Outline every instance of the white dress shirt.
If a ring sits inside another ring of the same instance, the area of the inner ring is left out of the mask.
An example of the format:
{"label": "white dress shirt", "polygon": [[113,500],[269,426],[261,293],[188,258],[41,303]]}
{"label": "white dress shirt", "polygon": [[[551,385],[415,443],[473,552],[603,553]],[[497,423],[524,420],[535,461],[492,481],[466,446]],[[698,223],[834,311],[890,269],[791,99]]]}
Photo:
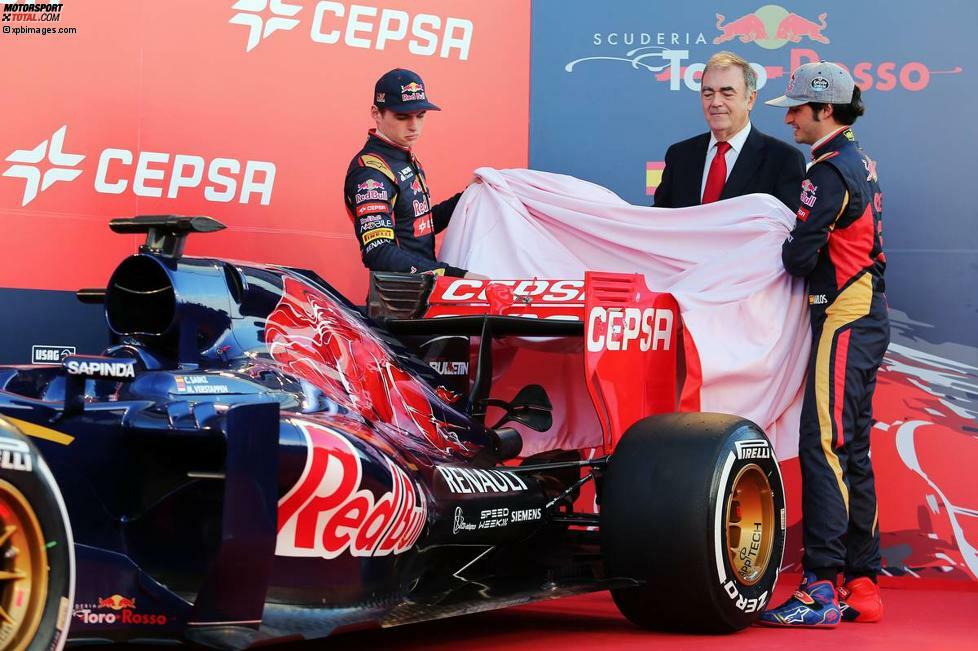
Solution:
{"label": "white dress shirt", "polygon": [[[725,154],[726,170],[726,176],[725,180],[729,178],[731,172],[750,132],[751,128],[751,124],[749,120],[746,125],[736,134],[728,140],[730,147]],[[710,167],[717,153],[717,140],[711,131],[711,135],[702,176],[701,185],[701,191],[700,195],[702,200],[705,189]]]}

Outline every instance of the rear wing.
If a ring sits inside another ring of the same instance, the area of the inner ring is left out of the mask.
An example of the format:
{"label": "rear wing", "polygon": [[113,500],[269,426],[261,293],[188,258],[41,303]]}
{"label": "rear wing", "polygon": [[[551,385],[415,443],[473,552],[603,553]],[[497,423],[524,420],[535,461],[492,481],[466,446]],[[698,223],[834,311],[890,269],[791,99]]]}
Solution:
{"label": "rear wing", "polygon": [[683,357],[682,321],[677,300],[670,294],[649,291],[642,274],[631,275],[587,272],[585,278],[586,287],[585,316],[585,368],[587,387],[602,427],[605,452],[610,454],[627,428],[640,419],[650,415],[678,411],[685,367],[680,361]]}
{"label": "rear wing", "polygon": [[368,315],[394,335],[465,335],[482,337],[470,403],[475,406],[488,397],[492,373],[491,339],[504,336],[581,336],[585,339],[584,356],[585,380],[600,423],[604,450],[610,454],[628,426],[648,415],[678,411],[685,372],[682,323],[678,304],[672,294],[649,291],[642,275],[588,271],[583,280],[481,280],[399,274],[374,274],[368,301]]}

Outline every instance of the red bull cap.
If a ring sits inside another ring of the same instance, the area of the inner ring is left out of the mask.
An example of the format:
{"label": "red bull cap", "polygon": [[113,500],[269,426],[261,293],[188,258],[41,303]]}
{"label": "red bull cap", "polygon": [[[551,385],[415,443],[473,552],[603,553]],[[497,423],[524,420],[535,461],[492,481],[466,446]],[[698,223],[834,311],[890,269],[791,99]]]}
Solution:
{"label": "red bull cap", "polygon": [[374,105],[382,109],[388,109],[398,113],[407,113],[441,109],[428,100],[424,83],[416,73],[405,69],[394,69],[384,74],[375,84]]}
{"label": "red bull cap", "polygon": [[792,107],[812,102],[830,104],[849,104],[852,100],[855,84],[849,72],[844,68],[836,64],[824,61],[803,64],[792,73],[785,95],[765,102],[768,105],[780,107]]}

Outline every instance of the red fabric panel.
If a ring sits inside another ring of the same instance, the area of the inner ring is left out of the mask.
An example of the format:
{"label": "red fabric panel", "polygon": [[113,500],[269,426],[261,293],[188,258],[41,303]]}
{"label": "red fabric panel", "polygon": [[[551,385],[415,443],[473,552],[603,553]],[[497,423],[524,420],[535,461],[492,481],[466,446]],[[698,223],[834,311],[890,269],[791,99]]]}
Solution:
{"label": "red fabric panel", "polygon": [[847,356],[851,331],[847,329],[837,336],[834,358],[832,397],[834,431],[833,436],[833,448],[839,448],[845,443],[843,423],[842,419],[844,406]]}
{"label": "red fabric panel", "polygon": [[847,282],[872,263],[870,255],[873,247],[873,224],[872,207],[867,205],[862,215],[846,228],[836,228],[830,235],[828,244],[830,259],[836,271],[836,283],[838,288],[843,288]]}

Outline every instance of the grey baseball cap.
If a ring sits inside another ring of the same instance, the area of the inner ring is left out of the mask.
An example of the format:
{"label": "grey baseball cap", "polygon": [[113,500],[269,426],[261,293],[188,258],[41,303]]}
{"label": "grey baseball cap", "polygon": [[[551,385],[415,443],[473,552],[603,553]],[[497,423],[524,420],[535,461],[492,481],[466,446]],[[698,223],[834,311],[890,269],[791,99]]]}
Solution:
{"label": "grey baseball cap", "polygon": [[830,104],[847,104],[851,102],[855,84],[849,72],[844,68],[836,64],[824,61],[803,64],[797,68],[792,74],[787,86],[785,95],[766,101],[765,104],[778,107],[794,107],[810,102]]}

